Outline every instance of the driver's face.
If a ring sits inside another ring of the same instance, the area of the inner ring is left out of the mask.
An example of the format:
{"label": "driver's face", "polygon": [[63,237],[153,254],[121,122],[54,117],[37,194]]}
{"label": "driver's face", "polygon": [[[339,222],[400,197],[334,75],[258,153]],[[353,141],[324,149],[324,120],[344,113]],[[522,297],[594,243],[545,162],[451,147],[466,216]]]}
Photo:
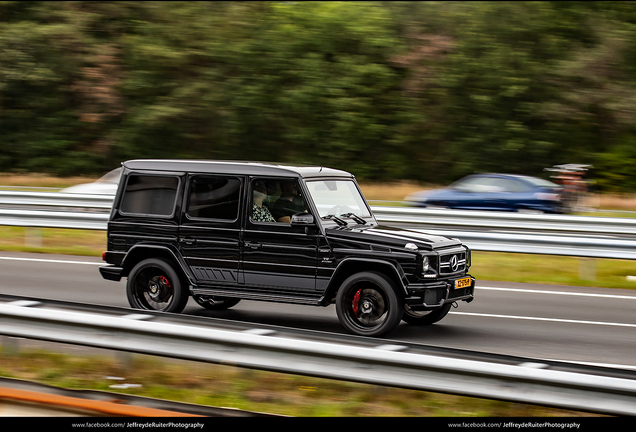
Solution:
{"label": "driver's face", "polygon": [[288,182],[290,183],[283,183],[281,186],[282,191],[286,194],[293,195],[297,195],[298,193],[298,188],[296,184],[292,182]]}

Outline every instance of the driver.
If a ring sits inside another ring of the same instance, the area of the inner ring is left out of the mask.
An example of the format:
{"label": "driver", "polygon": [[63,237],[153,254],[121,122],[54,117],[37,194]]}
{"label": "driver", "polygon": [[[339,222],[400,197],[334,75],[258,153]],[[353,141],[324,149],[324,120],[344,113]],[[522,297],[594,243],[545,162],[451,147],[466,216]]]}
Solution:
{"label": "driver", "polygon": [[281,196],[275,203],[272,212],[275,219],[279,222],[290,223],[292,214],[307,212],[302,198],[299,194],[297,182],[290,180],[281,182],[280,186],[281,190]]}

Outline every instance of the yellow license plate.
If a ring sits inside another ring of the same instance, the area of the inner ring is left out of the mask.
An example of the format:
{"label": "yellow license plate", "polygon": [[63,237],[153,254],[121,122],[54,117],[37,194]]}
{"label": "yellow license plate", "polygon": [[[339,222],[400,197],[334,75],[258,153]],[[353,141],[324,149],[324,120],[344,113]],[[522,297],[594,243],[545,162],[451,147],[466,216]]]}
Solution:
{"label": "yellow license plate", "polygon": [[455,289],[459,289],[467,287],[471,285],[471,279],[472,278],[469,277],[465,278],[459,279],[455,281]]}

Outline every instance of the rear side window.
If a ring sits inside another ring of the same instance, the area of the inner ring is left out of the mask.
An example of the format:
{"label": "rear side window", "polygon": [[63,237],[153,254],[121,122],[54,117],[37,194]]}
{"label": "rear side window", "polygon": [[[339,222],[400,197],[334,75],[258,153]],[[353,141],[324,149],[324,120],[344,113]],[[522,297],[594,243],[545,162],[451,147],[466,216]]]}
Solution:
{"label": "rear side window", "polygon": [[196,218],[203,218],[233,221],[238,218],[238,214],[241,182],[237,178],[214,176],[196,176],[192,181],[188,203],[187,212],[188,216]]}
{"label": "rear side window", "polygon": [[179,184],[179,179],[175,177],[140,175],[129,175],[121,207],[122,213],[128,213],[148,215],[167,216],[172,215],[175,205],[176,197]]}

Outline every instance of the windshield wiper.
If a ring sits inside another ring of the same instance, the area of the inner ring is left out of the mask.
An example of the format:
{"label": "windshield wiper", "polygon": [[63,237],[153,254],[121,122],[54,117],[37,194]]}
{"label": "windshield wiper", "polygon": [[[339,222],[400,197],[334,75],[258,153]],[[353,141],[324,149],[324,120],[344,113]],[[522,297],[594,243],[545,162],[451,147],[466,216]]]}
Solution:
{"label": "windshield wiper", "polygon": [[346,213],[348,214],[343,214],[340,216],[350,217],[356,221],[359,224],[365,225],[366,224],[366,220],[365,220],[359,216],[353,213]]}
{"label": "windshield wiper", "polygon": [[339,218],[335,215],[331,214],[332,215],[327,215],[321,218],[324,219],[329,219],[333,220],[340,226],[347,226],[348,224],[347,222]]}

